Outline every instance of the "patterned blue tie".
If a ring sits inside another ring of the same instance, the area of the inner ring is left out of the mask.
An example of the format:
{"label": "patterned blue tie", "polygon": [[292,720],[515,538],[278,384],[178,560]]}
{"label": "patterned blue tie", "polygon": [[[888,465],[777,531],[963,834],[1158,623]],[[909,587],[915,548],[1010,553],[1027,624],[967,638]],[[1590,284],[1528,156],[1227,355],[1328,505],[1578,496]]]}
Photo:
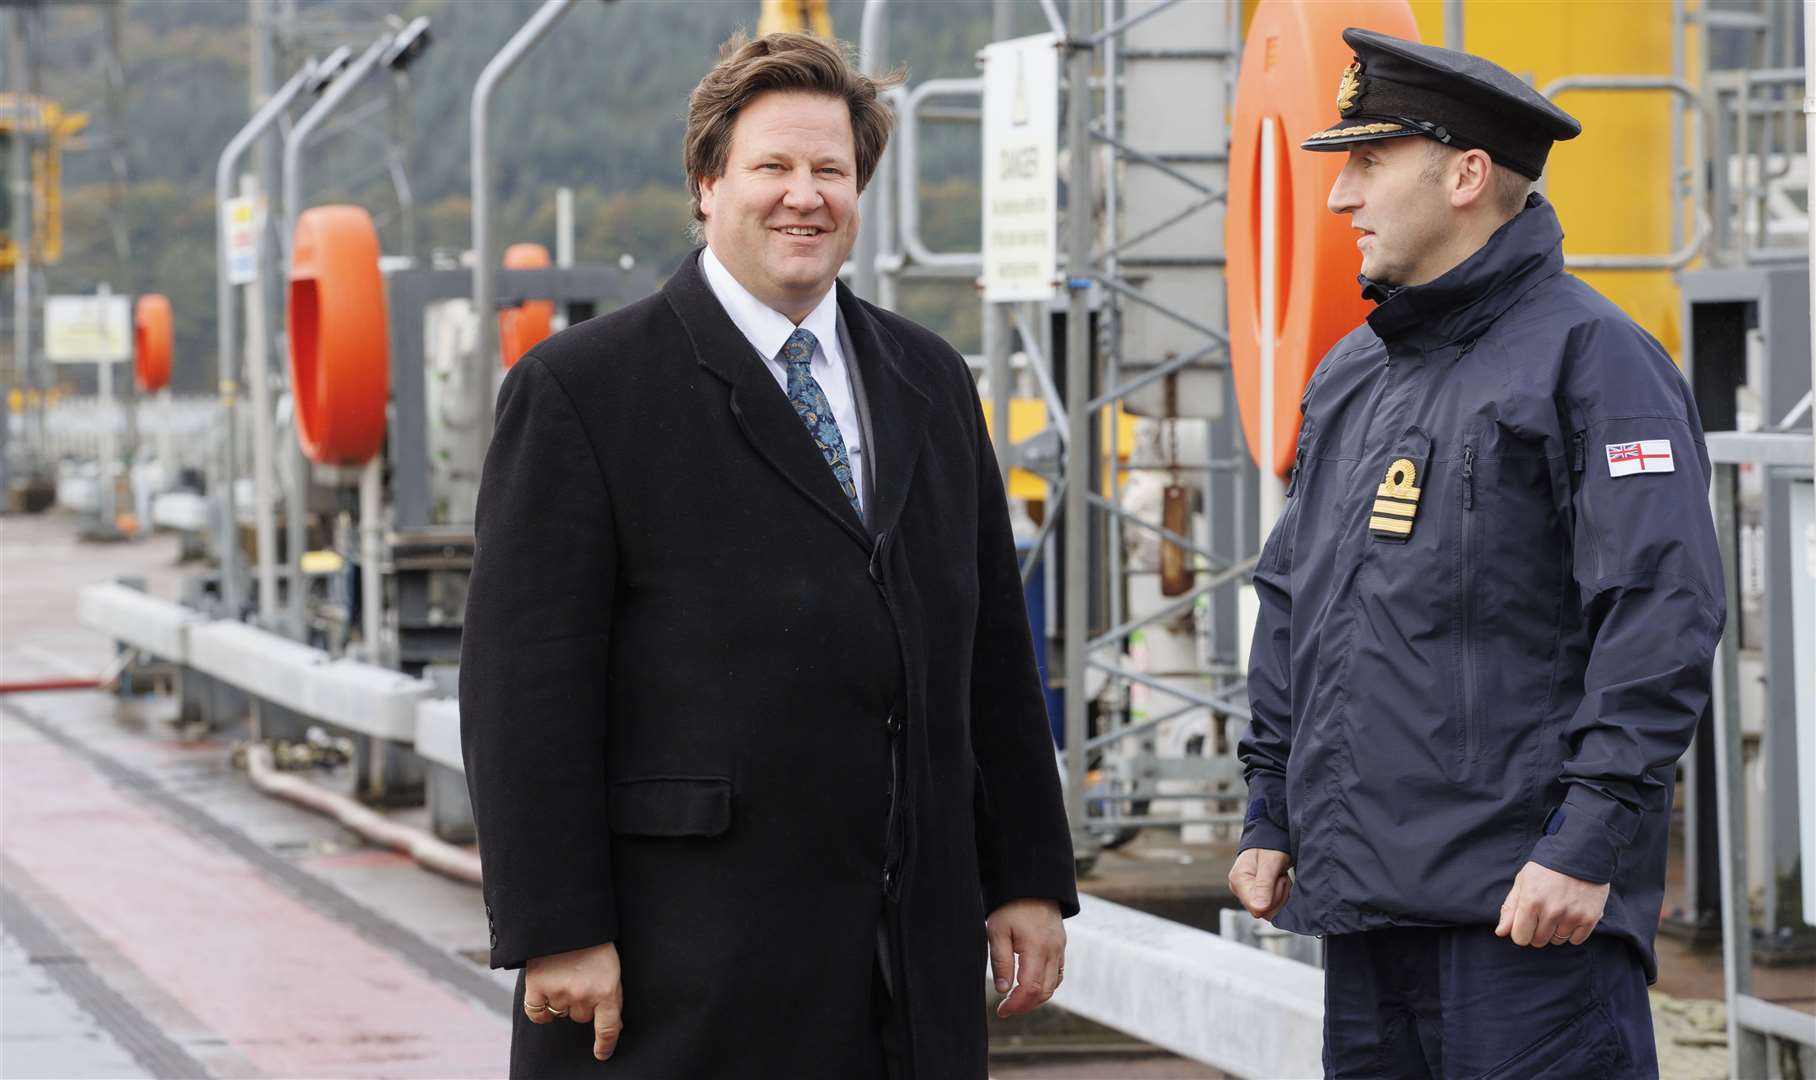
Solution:
{"label": "patterned blue tie", "polygon": [[818,344],[816,337],[806,328],[796,328],[778,353],[787,370],[787,396],[831,469],[836,480],[861,520],[862,515],[846,446],[828,401],[821,387],[811,374],[811,361]]}

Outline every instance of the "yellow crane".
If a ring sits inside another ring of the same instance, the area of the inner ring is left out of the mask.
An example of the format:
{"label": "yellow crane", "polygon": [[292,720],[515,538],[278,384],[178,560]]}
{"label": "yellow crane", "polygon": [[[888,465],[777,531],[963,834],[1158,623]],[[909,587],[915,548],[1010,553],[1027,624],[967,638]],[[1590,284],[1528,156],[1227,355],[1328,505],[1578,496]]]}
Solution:
{"label": "yellow crane", "polygon": [[825,38],[832,37],[832,28],[826,0],[762,0],[757,30],[758,37],[775,32],[802,32]]}
{"label": "yellow crane", "polygon": [[[88,125],[89,117],[84,113],[65,112],[57,102],[33,95],[0,94],[0,163],[14,151],[15,139],[30,153],[28,171],[32,181],[32,218],[27,231],[31,261],[43,264],[59,263],[62,254],[61,157],[66,143]],[[11,221],[11,198],[0,198],[0,270],[12,269],[18,260],[21,224]]]}

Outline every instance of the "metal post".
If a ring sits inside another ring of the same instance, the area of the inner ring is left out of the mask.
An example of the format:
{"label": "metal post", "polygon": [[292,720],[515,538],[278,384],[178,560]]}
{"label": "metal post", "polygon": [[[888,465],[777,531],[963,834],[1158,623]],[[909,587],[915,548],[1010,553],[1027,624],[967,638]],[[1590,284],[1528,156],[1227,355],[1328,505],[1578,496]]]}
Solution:
{"label": "metal post", "polygon": [[[300,118],[285,139],[283,165],[283,209],[285,220],[284,237],[293,237],[302,206],[301,172],[302,152],[312,134],[328,116],[372,71],[393,35],[387,32],[374,41]],[[288,630],[295,640],[306,640],[306,595],[303,560],[306,543],[306,519],[311,468],[301,449],[300,413],[295,386],[291,387],[293,437],[285,448],[291,468],[291,480],[286,492],[286,554],[290,572],[288,603]]]}
{"label": "metal post", "polygon": [[[259,277],[243,292],[246,308],[245,358],[244,362],[250,405],[252,429],[255,537],[257,564],[259,626],[276,629],[279,616],[276,558],[276,528],[273,494],[276,485],[273,393],[271,389],[269,320],[264,285],[264,259],[259,257]],[[262,190],[253,176],[242,177],[241,197],[258,199]],[[265,232],[261,227],[259,248],[267,246]]]}
{"label": "metal post", "polygon": [[[1010,437],[1010,403],[1015,391],[1010,361],[1014,336],[1011,307],[982,300],[983,340],[991,398],[991,420],[994,450],[1006,486],[1012,466],[1013,444]],[[992,41],[1006,40],[1010,36],[1013,14],[1011,0],[992,0]],[[1034,633],[1046,635],[1046,627],[1033,627]],[[883,0],[870,0],[879,4]]]}
{"label": "metal post", "polygon": [[574,258],[575,224],[574,215],[575,211],[574,190],[567,186],[557,188],[556,239],[555,266],[562,268],[572,267]]}
{"label": "metal post", "polygon": [[[130,234],[123,209],[128,178],[125,126],[126,105],[125,82],[120,56],[121,25],[123,18],[123,0],[111,0],[104,9],[103,62],[106,90],[104,96],[107,123],[110,172],[108,214],[114,252],[113,280],[119,281],[128,295],[133,294]],[[135,377],[125,379],[122,395],[125,439],[124,455],[128,492],[132,490],[132,472],[139,446],[138,391]]]}
{"label": "metal post", "polygon": [[[118,510],[115,499],[115,470],[118,464],[118,454],[115,439],[113,408],[115,403],[113,382],[115,359],[110,356],[98,362],[98,394],[99,412],[103,419],[99,435],[97,482],[97,536],[114,537]],[[110,297],[112,292],[109,284],[101,283],[95,292],[98,297]]]}
{"label": "metal post", "polygon": [[[258,109],[244,127],[234,135],[218,159],[215,180],[216,208],[216,289],[218,340],[218,377],[224,438],[221,499],[220,555],[223,604],[230,618],[237,618],[241,607],[239,555],[234,485],[238,466],[236,405],[239,393],[234,294],[228,275],[227,235],[223,220],[225,204],[232,197],[234,178],[241,157],[287,108],[309,78],[314,61],[308,61]],[[269,514],[266,492],[260,491],[260,505]],[[261,611],[270,602],[261,589]],[[268,552],[261,541],[260,556],[262,565]],[[269,401],[255,403],[260,409],[268,409]],[[265,474],[256,474],[255,482],[265,480]]]}
{"label": "metal post", "polygon": [[[13,319],[14,362],[20,385],[30,390],[43,390],[32,354],[32,313],[31,280],[32,218],[29,160],[32,124],[27,122],[30,88],[27,72],[27,41],[29,9],[17,7],[12,10],[12,30],[8,44],[8,64],[12,73],[14,116],[10,176],[13,227],[19,239],[13,277],[14,292]],[[35,481],[44,449],[43,402],[41,394],[27,407],[27,478]]]}
{"label": "metal post", "polygon": [[361,605],[365,660],[373,665],[385,665],[388,659],[382,641],[383,615],[383,594],[381,572],[383,529],[383,483],[384,455],[380,451],[361,469],[359,491],[359,523],[361,562]]}
{"label": "metal post", "polygon": [[1458,51],[1465,51],[1464,18],[1465,0],[1444,0],[1444,47]]}
{"label": "metal post", "polygon": [[[1122,472],[1118,458],[1121,442],[1122,402],[1116,401],[1109,404],[1110,501],[1115,510],[1105,515],[1108,618],[1110,626],[1120,625],[1125,616],[1124,602],[1126,589],[1122,503]],[[1114,154],[1107,144],[1104,174],[1104,267],[1107,277],[1120,278],[1121,264],[1117,251],[1120,240],[1119,169]],[[1120,139],[1119,106],[1122,36],[1114,33],[1102,40],[1104,97],[1101,129],[1112,139]],[[1121,298],[1108,296],[1102,306],[1100,339],[1105,345],[1105,386],[1121,385]],[[1103,0],[1102,25],[1111,27],[1117,23],[1117,0]],[[1177,424],[1176,416],[1167,422]]]}
{"label": "metal post", "polygon": [[[500,366],[495,309],[495,264],[493,251],[490,164],[489,109],[493,95],[505,76],[570,8],[574,0],[547,0],[487,64],[476,83],[471,108],[471,235],[475,259],[473,277],[473,313],[478,322],[476,372],[480,406],[476,415],[475,461],[471,462],[472,475],[480,476],[493,429],[493,391]],[[470,516],[472,508],[450,508],[450,518],[458,519],[463,511]]]}
{"label": "metal post", "polygon": [[1089,616],[1091,604],[1090,543],[1092,515],[1089,499],[1095,484],[1092,442],[1090,319],[1091,256],[1090,143],[1088,124],[1091,102],[1091,47],[1085,42],[1091,33],[1093,0],[1071,0],[1066,104],[1070,159],[1067,201],[1068,249],[1068,306],[1066,344],[1066,389],[1069,437],[1066,450],[1065,559],[1065,710],[1067,805],[1076,856],[1087,862],[1095,856],[1095,842],[1085,828],[1085,795]]}
{"label": "metal post", "polygon": [[386,157],[399,207],[401,253],[415,265],[419,255],[416,201],[409,179],[409,158],[414,132],[407,103],[410,80],[407,71],[399,70],[393,73],[387,87],[389,98],[389,137],[386,144]]}
{"label": "metal post", "polygon": [[1273,117],[1267,117],[1262,120],[1260,147],[1260,258],[1259,336],[1261,399],[1259,432],[1261,445],[1258,475],[1260,541],[1283,511],[1285,498],[1283,485],[1276,470],[1275,421],[1277,326],[1278,166],[1279,131]]}
{"label": "metal post", "polygon": [[[1804,0],[1803,11],[1805,82],[1805,96],[1803,104],[1806,126],[1806,160],[1816,148],[1816,0]],[[1816,343],[1816,227],[1807,231],[1809,246],[1809,277],[1811,293],[1811,341]],[[1816,387],[1816,349],[1811,350],[1811,385]],[[1816,468],[1816,454],[1813,454],[1812,468]]]}
{"label": "metal post", "polygon": [[[875,302],[877,297],[877,264],[881,241],[880,207],[887,202],[886,181],[889,174],[888,162],[880,159],[866,190],[860,195],[859,208],[860,229],[853,253],[851,288],[861,298]],[[886,72],[887,29],[887,0],[865,0],[861,21],[859,52],[860,69],[868,76],[879,76]]]}
{"label": "metal post", "polygon": [[[1743,744],[1738,667],[1738,617],[1729,619],[1718,648],[1714,673],[1716,786],[1717,814],[1722,853],[1719,864],[1722,893],[1723,978],[1726,1003],[1730,1077],[1764,1076],[1765,1052],[1762,1036],[1746,1031],[1738,1020],[1740,996],[1750,994],[1752,957],[1745,832],[1745,793]],[[1737,492],[1737,467],[1724,463],[1714,469],[1715,518],[1727,597],[1738,597]]]}

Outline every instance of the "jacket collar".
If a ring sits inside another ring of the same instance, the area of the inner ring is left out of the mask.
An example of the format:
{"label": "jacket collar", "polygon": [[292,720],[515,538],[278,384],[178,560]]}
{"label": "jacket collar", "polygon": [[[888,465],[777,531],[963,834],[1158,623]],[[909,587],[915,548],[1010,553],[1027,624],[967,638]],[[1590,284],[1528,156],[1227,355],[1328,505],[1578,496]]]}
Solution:
{"label": "jacket collar", "polygon": [[872,546],[871,533],[881,534],[892,528],[904,506],[924,436],[929,400],[904,374],[905,354],[899,342],[842,283],[837,285],[839,315],[844,319],[856,353],[846,361],[858,364],[872,422],[875,488],[867,508],[869,530],[852,509],[818,449],[781,389],[712,291],[700,267],[700,250],[690,253],[662,289],[689,338],[698,364],[731,386],[730,410],[755,451],[816,507],[831,518],[868,551]]}
{"label": "jacket collar", "polygon": [[1496,231],[1482,248],[1436,280],[1419,286],[1391,288],[1361,277],[1364,296],[1379,305],[1366,318],[1370,326],[1385,343],[1459,356],[1529,289],[1563,270],[1562,231],[1552,206],[1536,193],[1528,198],[1526,208]]}

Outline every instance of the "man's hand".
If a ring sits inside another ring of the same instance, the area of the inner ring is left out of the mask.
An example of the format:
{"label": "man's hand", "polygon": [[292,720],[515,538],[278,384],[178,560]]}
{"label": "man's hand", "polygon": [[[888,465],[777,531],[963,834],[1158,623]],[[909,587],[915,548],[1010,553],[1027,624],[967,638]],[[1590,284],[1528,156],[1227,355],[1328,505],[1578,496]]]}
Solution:
{"label": "man's hand", "polygon": [[[1046,899],[1027,898],[1007,902],[989,915],[986,925],[995,989],[1005,996],[996,1009],[998,1018],[1027,1013],[1047,1002],[1063,980],[1066,936],[1057,902]],[[1015,960],[1019,957],[1019,981],[1010,989],[1018,970]]]}
{"label": "man's hand", "polygon": [[1610,887],[1608,883],[1596,884],[1571,877],[1529,861],[1519,872],[1503,904],[1495,934],[1500,937],[1510,937],[1516,945],[1542,948],[1548,945],[1582,945],[1602,918]]}
{"label": "man's hand", "polygon": [[526,963],[524,1011],[533,1023],[543,1024],[562,1019],[591,1025],[595,1030],[594,1057],[602,1062],[612,1057],[622,1030],[622,995],[620,959],[614,944],[609,943],[589,948],[533,958]]}
{"label": "man's hand", "polygon": [[1288,852],[1250,847],[1239,854],[1229,874],[1228,881],[1233,894],[1254,917],[1271,921],[1290,896],[1292,883],[1286,872],[1294,861]]}

